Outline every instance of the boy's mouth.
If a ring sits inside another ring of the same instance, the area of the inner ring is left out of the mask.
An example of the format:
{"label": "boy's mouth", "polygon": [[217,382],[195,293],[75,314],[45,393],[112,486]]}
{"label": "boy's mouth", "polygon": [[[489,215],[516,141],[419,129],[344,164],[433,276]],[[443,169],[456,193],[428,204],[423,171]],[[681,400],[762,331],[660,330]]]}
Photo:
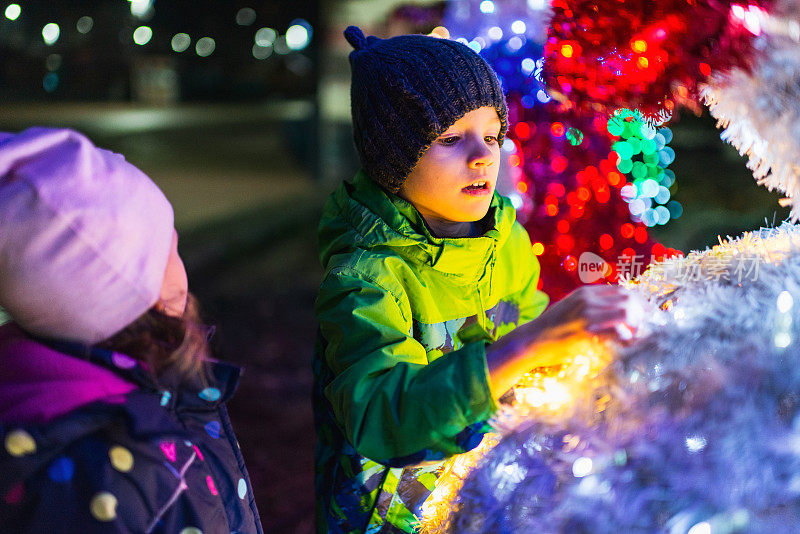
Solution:
{"label": "boy's mouth", "polygon": [[468,194],[476,195],[483,194],[489,192],[489,182],[485,180],[481,180],[473,183],[463,188],[462,187],[462,191]]}

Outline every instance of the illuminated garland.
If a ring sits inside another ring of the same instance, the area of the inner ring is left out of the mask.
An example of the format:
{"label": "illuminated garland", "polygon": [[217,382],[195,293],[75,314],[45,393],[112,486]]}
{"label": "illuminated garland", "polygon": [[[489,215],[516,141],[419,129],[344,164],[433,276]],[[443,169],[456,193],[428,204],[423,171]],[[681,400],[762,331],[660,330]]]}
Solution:
{"label": "illuminated garland", "polygon": [[800,323],[795,318],[800,295],[800,227],[786,224],[776,229],[762,229],[702,251],[652,264],[648,272],[626,286],[648,298],[658,306],[648,315],[645,332],[633,345],[621,349],[616,362],[585,383],[559,419],[541,415],[517,419],[522,424],[505,429],[499,442],[474,462],[455,498],[440,506],[452,512],[425,526],[427,532],[445,533],[514,532],[591,532],[595,534],[626,532],[663,532],[691,534],[793,531],[800,512],[796,481],[800,479],[797,443],[800,413],[800,370],[796,362]]}
{"label": "illuminated garland", "polygon": [[680,217],[683,208],[676,200],[670,200],[670,188],[675,182],[675,173],[667,168],[675,156],[674,150],[667,145],[672,138],[672,134],[668,127],[657,128],[643,119],[639,111],[618,110],[608,122],[608,131],[613,135],[622,138],[611,146],[618,156],[617,169],[628,176],[630,182],[621,188],[621,196],[628,203],[633,221],[642,222],[649,227],[666,224],[670,219]]}
{"label": "illuminated garland", "polygon": [[[509,433],[534,416],[555,423],[566,419],[574,412],[576,405],[585,399],[585,391],[596,386],[598,377],[612,359],[612,352],[594,336],[579,335],[570,339],[541,348],[538,353],[554,352],[567,355],[562,365],[535,369],[523,376],[514,388],[513,393],[490,422],[497,432],[486,435],[479,446],[469,452],[454,456],[448,463],[433,492],[423,505],[420,534],[442,534],[453,529],[450,520],[454,512],[454,506],[459,500],[459,494],[468,475],[500,441],[502,435]],[[592,400],[596,409],[602,413],[610,397]]]}

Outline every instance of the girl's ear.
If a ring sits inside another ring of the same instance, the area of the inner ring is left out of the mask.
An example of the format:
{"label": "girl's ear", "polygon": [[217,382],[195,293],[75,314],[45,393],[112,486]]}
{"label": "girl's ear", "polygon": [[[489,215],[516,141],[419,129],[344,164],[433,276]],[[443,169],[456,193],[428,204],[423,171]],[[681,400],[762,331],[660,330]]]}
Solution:
{"label": "girl's ear", "polygon": [[184,265],[178,253],[178,237],[177,232],[174,232],[169,256],[162,285],[159,299],[155,305],[156,309],[165,314],[175,317],[181,317],[186,309],[188,290],[188,280]]}

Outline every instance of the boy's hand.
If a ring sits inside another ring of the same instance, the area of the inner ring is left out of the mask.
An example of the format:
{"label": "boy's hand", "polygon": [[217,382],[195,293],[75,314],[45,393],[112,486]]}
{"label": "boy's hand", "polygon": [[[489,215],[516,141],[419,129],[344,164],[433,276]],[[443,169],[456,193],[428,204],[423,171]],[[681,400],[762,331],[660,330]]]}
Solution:
{"label": "boy's hand", "polygon": [[536,367],[559,365],[567,355],[559,348],[562,342],[573,336],[589,333],[608,339],[626,341],[632,338],[642,320],[646,303],[639,295],[619,286],[607,285],[592,285],[579,288],[549,308],[537,318],[511,332],[487,348],[487,362],[493,394],[501,395],[515,384],[522,374]]}
{"label": "boy's hand", "polygon": [[630,339],[641,322],[646,304],[639,295],[616,285],[593,285],[580,287],[543,312],[538,318],[517,330],[521,336],[536,335],[540,341],[555,341],[580,333],[587,332],[624,340]]}

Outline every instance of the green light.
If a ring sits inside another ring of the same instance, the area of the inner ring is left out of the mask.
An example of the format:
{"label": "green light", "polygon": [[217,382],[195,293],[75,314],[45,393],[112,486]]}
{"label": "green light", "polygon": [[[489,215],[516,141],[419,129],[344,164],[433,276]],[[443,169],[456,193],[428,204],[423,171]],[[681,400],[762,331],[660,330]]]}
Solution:
{"label": "green light", "polygon": [[[632,146],[629,142],[623,141],[618,141],[612,145],[612,149],[619,155],[622,160],[630,160],[634,153]],[[628,172],[626,171],[621,171],[622,172]]]}
{"label": "green light", "polygon": [[645,165],[641,161],[637,161],[632,163],[632,170],[631,172],[634,178],[639,179],[644,179],[647,175],[647,169]]}
{"label": "green light", "polygon": [[[672,133],[667,127],[657,128],[651,123],[645,120],[638,110],[619,109],[607,123],[609,133],[619,136],[620,140],[614,143],[612,147],[619,157],[617,169],[628,176],[630,193],[623,195],[627,203],[638,199],[650,207],[643,212],[636,211],[633,217],[649,226],[665,224],[670,220],[674,206],[668,210],[663,204],[670,201],[670,191],[665,188],[675,185],[674,173],[666,168],[675,158],[674,150],[666,145],[672,138]],[[634,189],[636,194],[632,196]]]}
{"label": "green light", "polygon": [[643,149],[643,160],[645,164],[650,165],[657,166],[659,161],[659,157],[657,153],[653,151],[648,152]]}
{"label": "green light", "polygon": [[656,151],[656,144],[654,140],[650,139],[643,139],[640,144],[642,153],[645,155],[654,154]]}
{"label": "green light", "polygon": [[580,130],[576,128],[569,128],[567,132],[566,136],[572,146],[577,146],[581,144],[584,138],[584,134]]}
{"label": "green light", "polygon": [[635,136],[638,128],[634,122],[625,122],[624,129],[622,137],[626,138],[630,138]]}
{"label": "green light", "polygon": [[621,117],[615,116],[608,121],[607,128],[610,134],[614,136],[620,136],[624,129],[624,121]]}

